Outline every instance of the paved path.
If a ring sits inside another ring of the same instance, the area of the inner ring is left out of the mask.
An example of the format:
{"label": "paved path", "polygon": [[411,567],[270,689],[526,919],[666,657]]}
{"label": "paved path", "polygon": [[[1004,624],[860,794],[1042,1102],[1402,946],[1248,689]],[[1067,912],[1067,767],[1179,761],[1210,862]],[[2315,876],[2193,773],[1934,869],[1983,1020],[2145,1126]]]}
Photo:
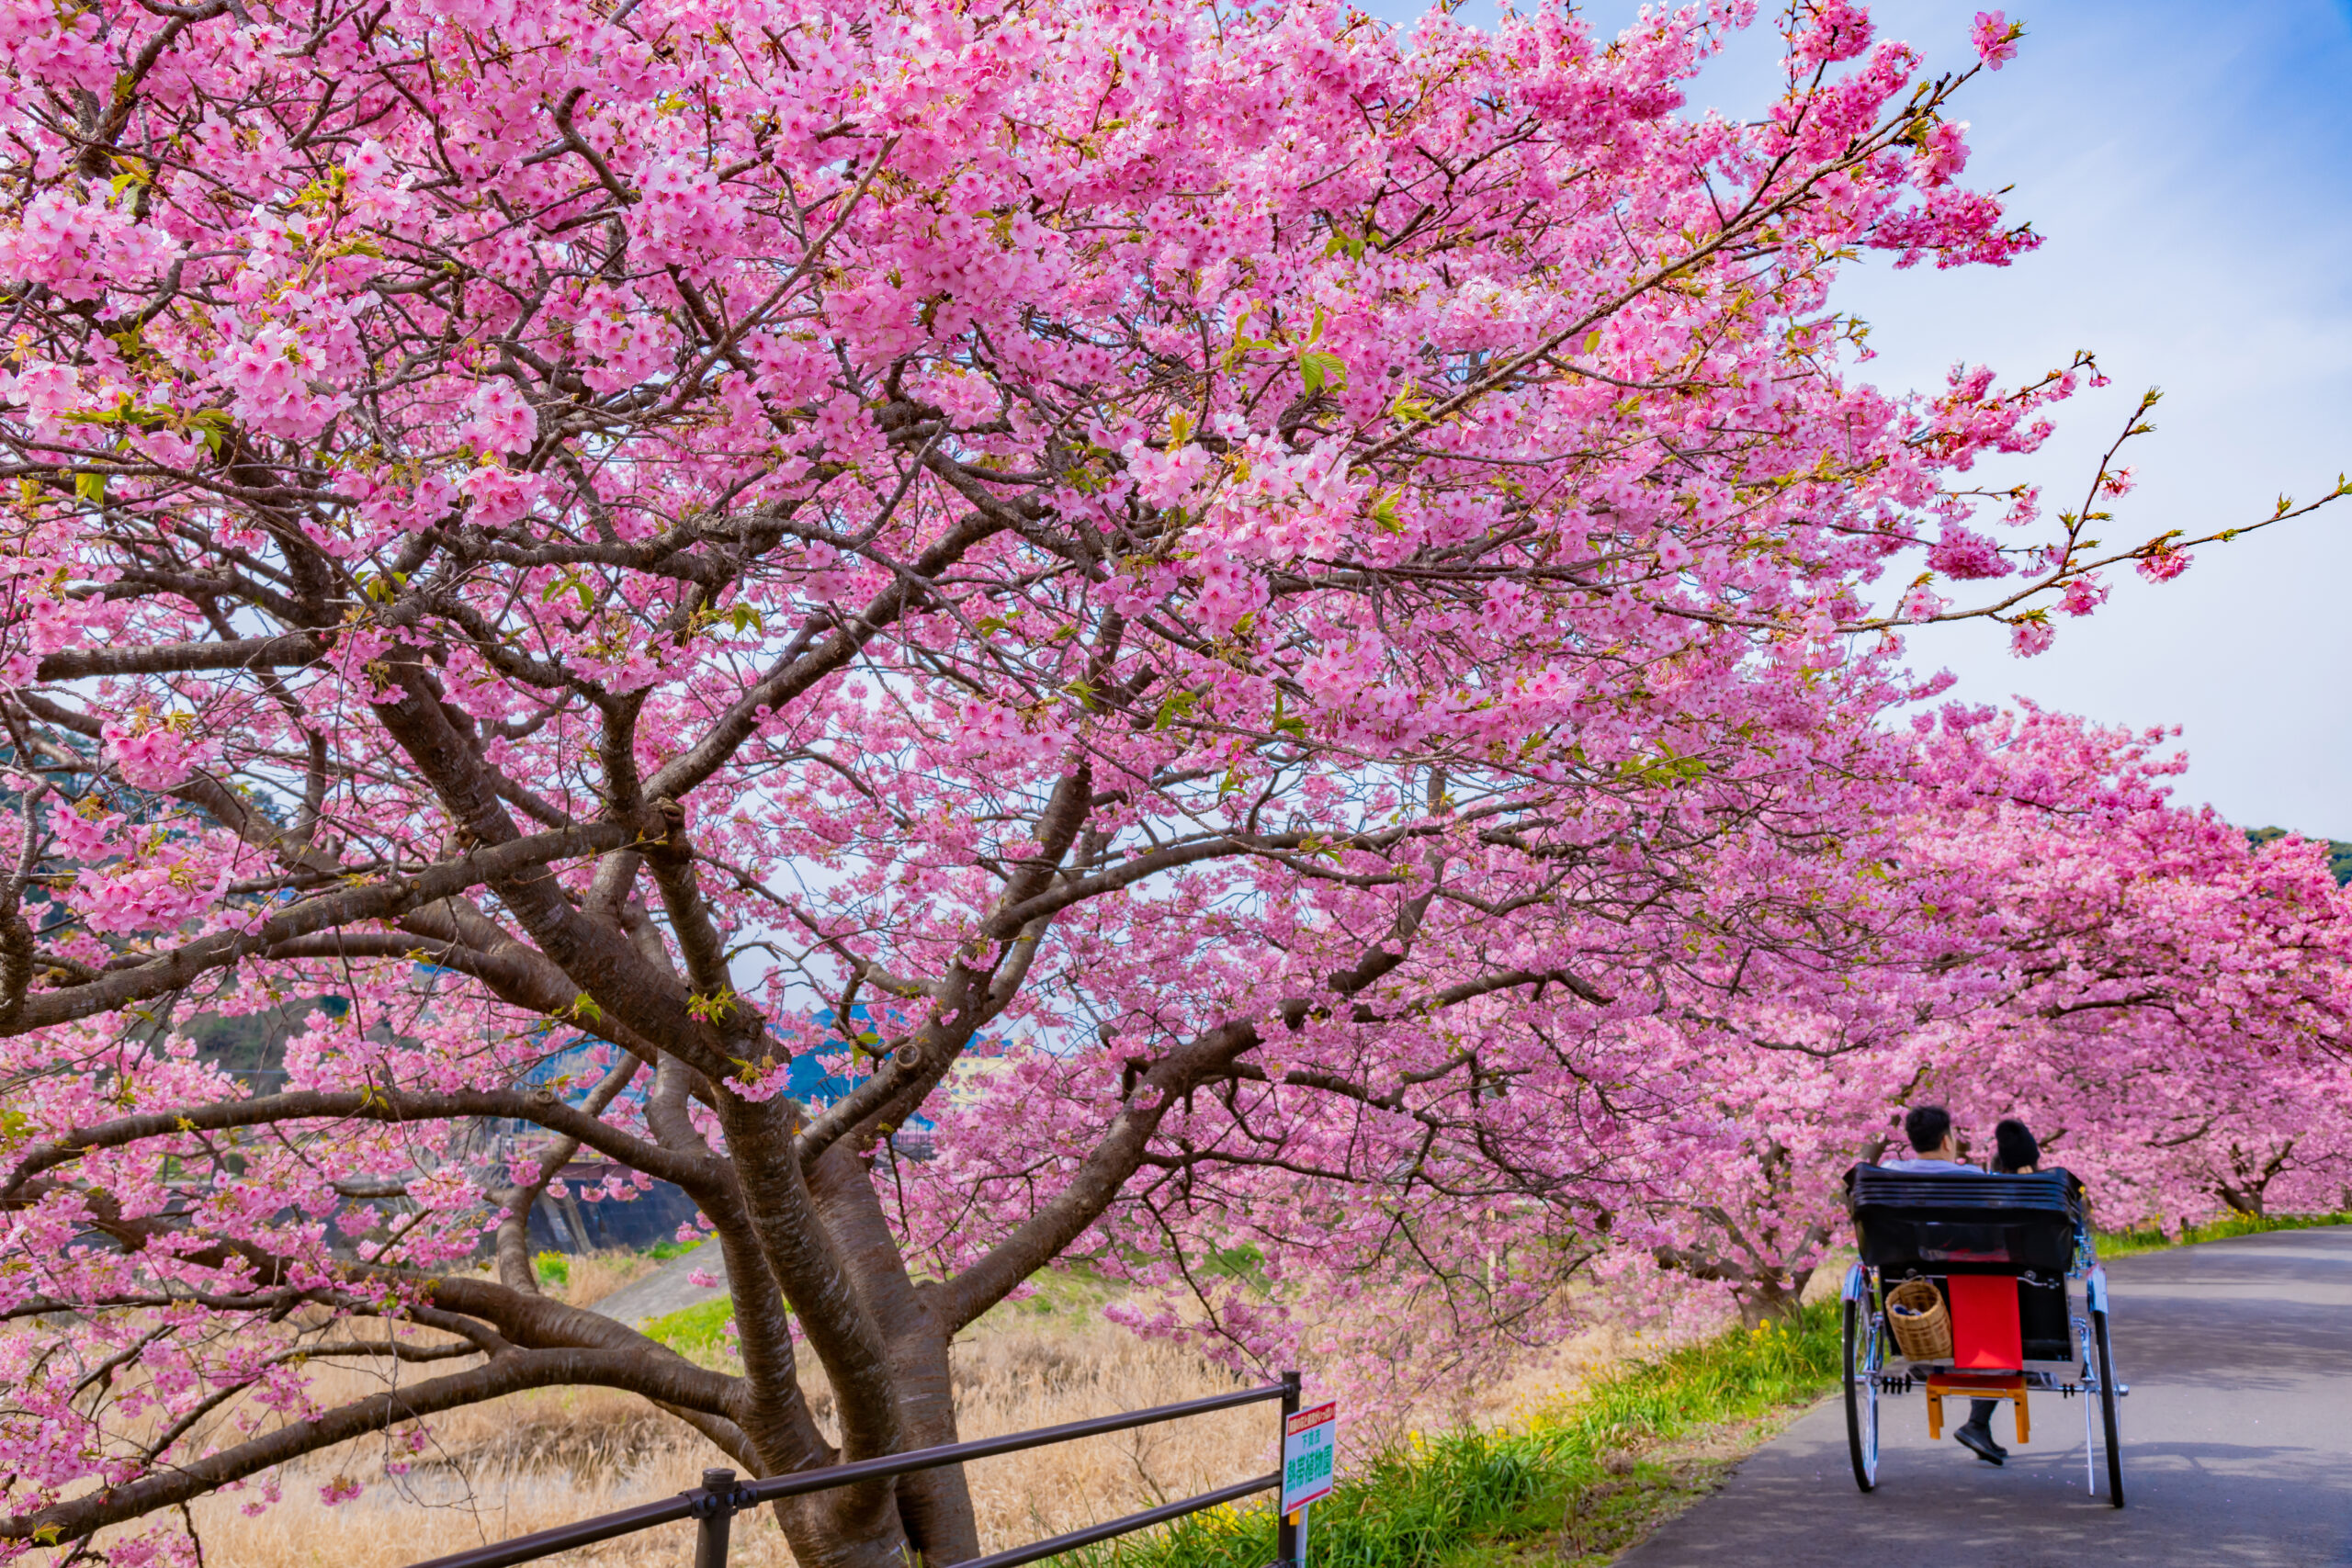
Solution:
{"label": "paved path", "polygon": [[[666,1261],[661,1268],[594,1303],[590,1310],[640,1328],[646,1322],[726,1295],[726,1266],[719,1248],[706,1242],[692,1251]],[[710,1275],[718,1281],[713,1286],[697,1286],[689,1277],[697,1271]]]}
{"label": "paved path", "polygon": [[2012,1450],[2005,1469],[1986,1465],[1949,1439],[1930,1444],[1919,1393],[1882,1401],[1883,1454],[1877,1491],[1860,1495],[1849,1472],[1841,1401],[1826,1402],[1740,1466],[1727,1483],[1620,1561],[1622,1568],[2133,1568],[2152,1564],[2254,1568],[2352,1563],[2352,1228],[2277,1233],[2118,1260],[2109,1266],[2118,1377],[2133,1391],[2121,1405],[2127,1508],[2086,1496],[2082,1401],[2034,1396],[2032,1444],[2016,1448],[2007,1413],[1995,1416],[1994,1431]]}

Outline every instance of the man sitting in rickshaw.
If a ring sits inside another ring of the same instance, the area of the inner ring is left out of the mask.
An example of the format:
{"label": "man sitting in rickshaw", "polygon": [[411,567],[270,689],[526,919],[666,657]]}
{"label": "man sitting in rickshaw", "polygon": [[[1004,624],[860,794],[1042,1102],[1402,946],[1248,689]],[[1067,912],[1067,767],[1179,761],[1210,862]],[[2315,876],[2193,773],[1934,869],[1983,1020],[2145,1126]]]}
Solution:
{"label": "man sitting in rickshaw", "polygon": [[1977,1168],[1960,1160],[1951,1113],[1940,1105],[1922,1105],[1912,1108],[1904,1118],[1905,1134],[1915,1154],[1911,1158],[1881,1160],[1881,1168],[1905,1173],[1931,1173],[1944,1171],[1975,1172]]}

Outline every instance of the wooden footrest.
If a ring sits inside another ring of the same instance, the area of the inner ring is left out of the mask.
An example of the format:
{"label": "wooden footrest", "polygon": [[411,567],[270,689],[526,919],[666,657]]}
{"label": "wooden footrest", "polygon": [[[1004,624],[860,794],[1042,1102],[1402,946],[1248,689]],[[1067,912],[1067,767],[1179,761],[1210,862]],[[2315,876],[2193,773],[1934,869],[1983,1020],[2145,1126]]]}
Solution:
{"label": "wooden footrest", "polygon": [[2022,1447],[2030,1442],[2027,1378],[2021,1373],[1981,1373],[1957,1372],[1931,1373],[1924,1379],[1931,1440],[1941,1438],[1942,1399],[1947,1394],[1974,1398],[2006,1399],[2012,1402],[2015,1414],[2017,1442]]}

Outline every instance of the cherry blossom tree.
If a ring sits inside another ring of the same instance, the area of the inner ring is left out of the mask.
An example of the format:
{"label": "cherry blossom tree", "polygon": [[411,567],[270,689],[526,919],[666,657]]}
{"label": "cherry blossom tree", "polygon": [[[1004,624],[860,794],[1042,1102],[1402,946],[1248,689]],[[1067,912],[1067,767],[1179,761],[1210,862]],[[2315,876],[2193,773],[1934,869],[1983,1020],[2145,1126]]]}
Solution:
{"label": "cherry blossom tree", "polygon": [[2211,810],[2174,804],[2168,783],[2185,766],[2165,736],[2098,726],[2028,707],[2013,715],[1951,708],[1920,735],[1911,800],[1887,874],[1912,885],[1938,916],[1886,933],[1911,945],[1894,971],[1896,1002],[1860,1033],[1804,992],[1787,988],[1705,1015],[1658,1016],[1641,1058],[1668,1082],[1625,1156],[1628,1188],[1640,1193],[1616,1235],[1675,1278],[1721,1289],[1749,1324],[1791,1312],[1816,1267],[1844,1235],[1842,1173],[1900,1141],[1904,1109],[1926,1100],[1948,1105],[1975,1160],[1990,1158],[1993,1123],[2014,1114],[2040,1135],[2047,1166],[2065,1166],[2088,1182],[2098,1222],[2111,1230],[2261,1212],[2273,1189],[2306,1211],[2338,1207],[2352,1174],[2352,1150],[2340,1113],[2352,1076],[2345,1047],[2352,1017],[2352,903],[2329,874],[2323,846],[2288,840],[2259,849]]}
{"label": "cherry blossom tree", "polygon": [[[1724,0],[1657,14],[1606,44],[1563,11],[1392,31],[1339,6],[708,7],[671,0],[391,0],[368,7],[111,0],[70,11],[13,1],[6,34],[8,542],[0,705],[17,807],[0,892],[0,1287],[6,1548],[191,1561],[175,1510],[221,1488],[269,1497],[292,1460],[366,1437],[395,1476],[437,1414],[533,1387],[594,1384],[641,1394],[763,1474],[952,1438],[950,1337],[1057,1258],[1114,1255],[1165,1283],[1253,1224],[1288,1269],[1349,1257],[1420,1271],[1465,1335],[1529,1319],[1535,1258],[1571,1258],[1617,1178],[1575,1136],[1591,1022],[1863,969],[1929,910],[1907,884],[1871,876],[1911,752],[1877,717],[1912,696],[1894,627],[1982,613],[2045,641],[2045,607],[2086,610],[2119,560],[2170,573],[2195,539],[2101,548],[2027,492],[1971,483],[1979,457],[2033,450],[2088,359],[2011,387],[1971,368],[1923,398],[1869,387],[1828,289],[1849,256],[1998,265],[2035,243],[1962,175],[1952,95],[2013,38],[1994,17],[1971,69],[1936,77],[1841,0],[1789,15],[1785,95],[1755,124],[1683,112],[1682,85],[1754,7]],[[614,1201],[659,1179],[693,1196],[728,1267],[741,1371],[714,1371],[535,1288],[520,1224],[557,1166],[583,1150],[610,1164]],[[961,1478],[939,1472],[793,1502],[781,1520],[809,1568],[975,1554]],[[324,995],[265,1093],[198,1052],[177,1026]],[[790,1066],[865,1001],[899,1020],[823,1107],[782,1092]],[[1011,1040],[1016,1100],[961,1090],[960,1063]],[[380,1393],[327,1403],[312,1372],[330,1359],[378,1368]],[[797,1379],[803,1347],[829,1386],[838,1430],[820,1429]],[[939,1124],[936,1160],[903,1159],[892,1135],[920,1115]],[[1924,546],[1930,576],[1882,594],[1889,563]],[[602,1058],[584,1081],[543,1081],[584,1039]]]}

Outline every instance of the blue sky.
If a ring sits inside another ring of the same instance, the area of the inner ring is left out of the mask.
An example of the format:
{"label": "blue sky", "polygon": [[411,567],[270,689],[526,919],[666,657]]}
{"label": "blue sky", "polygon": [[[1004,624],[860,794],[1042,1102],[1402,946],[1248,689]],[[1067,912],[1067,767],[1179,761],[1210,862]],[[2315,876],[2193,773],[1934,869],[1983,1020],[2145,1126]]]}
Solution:
{"label": "blue sky", "polygon": [[[1862,269],[1850,276],[1842,304],[1872,322],[1873,377],[1885,386],[1933,386],[1955,359],[1984,362],[2012,378],[2061,364],[2077,347],[2096,349],[2114,385],[2074,400],[2045,450],[1988,478],[2041,482],[2053,505],[2072,505],[2142,388],[2163,388],[2155,434],[2133,443],[2140,489],[2120,504],[2108,538],[2144,538],[2174,526],[2196,533],[2266,516],[2279,492],[2310,497],[2352,468],[2352,0],[2027,0],[2005,7],[2029,28],[2018,59],[1970,85],[1955,112],[1972,123],[1973,182],[2016,186],[2008,200],[2049,239],[2041,250],[2007,270]],[[2352,838],[2352,500],[2313,520],[2208,550],[2177,582],[2154,588],[2125,573],[2098,616],[2063,624],[2056,648],[2032,661],[2010,659],[1998,628],[1936,628],[1913,639],[1917,665],[1954,671],[1961,698],[1999,703],[2015,694],[2110,721],[2182,726],[2192,765],[2181,793],[2245,822]],[[1966,63],[1969,21],[1984,0],[1876,6],[1882,33],[1922,46],[1933,69]],[[1773,37],[1764,28],[1708,70],[1692,101],[1752,112],[1777,86]],[[1597,27],[1621,27],[1638,8],[1623,0],[1585,6]],[[1395,20],[1419,9],[1408,0],[1372,6]],[[1492,18],[1492,0],[1475,0],[1464,19]]]}

